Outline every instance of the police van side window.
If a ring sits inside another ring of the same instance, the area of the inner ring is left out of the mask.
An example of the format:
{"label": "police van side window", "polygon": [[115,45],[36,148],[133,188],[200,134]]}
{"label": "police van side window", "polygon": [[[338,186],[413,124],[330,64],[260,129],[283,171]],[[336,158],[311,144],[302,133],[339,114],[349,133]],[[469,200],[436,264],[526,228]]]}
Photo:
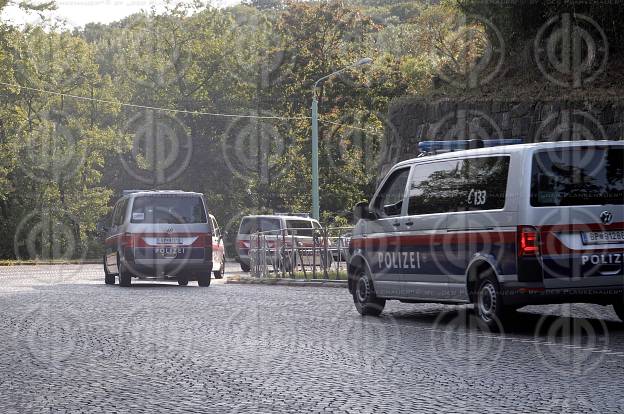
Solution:
{"label": "police van side window", "polygon": [[422,164],[415,166],[409,190],[409,194],[408,215],[414,215],[444,213],[457,210],[457,202],[459,201],[457,183],[459,179],[459,161],[455,160]]}
{"label": "police van side window", "polygon": [[458,211],[473,211],[502,209],[505,205],[510,157],[506,156],[497,156],[495,157],[483,157],[467,159],[462,160],[460,164],[460,178],[458,181]]}
{"label": "police van side window", "polygon": [[416,165],[410,186],[408,214],[412,215],[503,209],[505,202],[510,157],[506,156],[484,157]]}
{"label": "police van side window", "polygon": [[374,202],[374,209],[378,216],[382,217],[388,217],[399,216],[401,213],[405,194],[405,190],[409,175],[410,168],[408,167],[394,172],[385,183]]}

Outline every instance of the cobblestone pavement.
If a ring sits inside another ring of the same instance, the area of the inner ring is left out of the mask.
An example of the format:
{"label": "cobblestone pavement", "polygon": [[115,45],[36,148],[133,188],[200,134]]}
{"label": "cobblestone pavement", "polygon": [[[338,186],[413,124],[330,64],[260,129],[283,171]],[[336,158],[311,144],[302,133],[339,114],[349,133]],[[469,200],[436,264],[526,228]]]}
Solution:
{"label": "cobblestone pavement", "polygon": [[0,332],[3,343],[0,359],[0,412],[256,412],[450,412],[499,413],[503,412],[580,413],[624,412],[624,324],[619,323],[610,308],[583,305],[524,308],[516,315],[512,330],[504,334],[485,334],[472,326],[472,312],[466,307],[389,303],[381,318],[362,318],[356,313],[346,289],[245,285],[227,285],[215,280],[210,288],[169,284],[135,283],[131,289],[104,285],[100,265],[0,267]]}

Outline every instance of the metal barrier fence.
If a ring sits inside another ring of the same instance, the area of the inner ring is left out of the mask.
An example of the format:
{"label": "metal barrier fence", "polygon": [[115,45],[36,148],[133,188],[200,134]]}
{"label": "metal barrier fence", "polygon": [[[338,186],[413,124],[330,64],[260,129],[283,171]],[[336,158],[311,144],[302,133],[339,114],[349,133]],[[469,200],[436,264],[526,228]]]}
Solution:
{"label": "metal barrier fence", "polygon": [[349,256],[349,243],[351,236],[352,227],[332,227],[323,229],[301,228],[293,228],[255,233],[251,235],[249,252],[251,273],[252,277],[302,278],[309,279],[346,279],[347,267]]}

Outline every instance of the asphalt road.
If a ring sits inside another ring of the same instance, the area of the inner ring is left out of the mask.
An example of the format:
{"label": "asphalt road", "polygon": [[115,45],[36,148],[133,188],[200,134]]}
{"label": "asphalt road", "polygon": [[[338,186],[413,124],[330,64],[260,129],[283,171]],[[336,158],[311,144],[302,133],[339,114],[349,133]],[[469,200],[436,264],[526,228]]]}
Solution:
{"label": "asphalt road", "polygon": [[131,289],[104,285],[100,265],[0,267],[0,334],[3,342],[0,354],[0,412],[250,412],[367,412],[582,413],[624,412],[624,327],[609,308],[583,305],[523,308],[505,334],[484,333],[474,328],[469,307],[389,303],[381,318],[362,318],[356,313],[346,289],[225,284],[217,280],[208,288],[199,288],[194,282],[183,288],[174,283],[135,283]]}

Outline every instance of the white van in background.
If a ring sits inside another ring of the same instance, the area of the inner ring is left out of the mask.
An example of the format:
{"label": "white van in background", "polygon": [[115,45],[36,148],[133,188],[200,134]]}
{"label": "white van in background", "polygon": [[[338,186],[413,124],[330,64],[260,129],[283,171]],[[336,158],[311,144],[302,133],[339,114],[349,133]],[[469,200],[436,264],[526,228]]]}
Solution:
{"label": "white van in background", "polygon": [[[289,240],[296,236],[296,241],[300,243],[302,247],[308,248],[314,245],[314,232],[323,229],[317,220],[310,218],[308,214],[275,214],[273,215],[252,215],[243,217],[239,229],[236,240],[237,259],[240,264],[242,270],[246,272],[250,271],[250,262],[249,251],[251,247],[251,239],[253,234],[260,233],[265,234],[268,238],[276,242],[287,235]],[[271,248],[275,249],[275,245]]]}

